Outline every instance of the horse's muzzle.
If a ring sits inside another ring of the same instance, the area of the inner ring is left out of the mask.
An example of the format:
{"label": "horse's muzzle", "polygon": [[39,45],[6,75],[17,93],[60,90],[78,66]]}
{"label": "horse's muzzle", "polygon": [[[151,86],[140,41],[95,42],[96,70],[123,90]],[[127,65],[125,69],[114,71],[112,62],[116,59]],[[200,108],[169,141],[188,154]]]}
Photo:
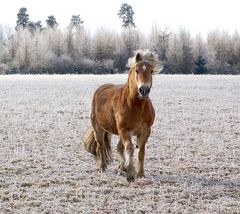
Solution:
{"label": "horse's muzzle", "polygon": [[139,90],[138,90],[141,97],[142,98],[147,98],[150,92],[150,87],[148,86],[144,86],[144,85],[140,87]]}

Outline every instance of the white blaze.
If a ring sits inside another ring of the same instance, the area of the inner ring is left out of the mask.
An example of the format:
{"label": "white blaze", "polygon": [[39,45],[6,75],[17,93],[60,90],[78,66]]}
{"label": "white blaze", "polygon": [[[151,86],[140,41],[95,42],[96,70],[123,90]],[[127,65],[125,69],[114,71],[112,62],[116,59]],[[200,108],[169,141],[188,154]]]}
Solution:
{"label": "white blaze", "polygon": [[143,65],[142,70],[145,71],[146,69],[146,65]]}

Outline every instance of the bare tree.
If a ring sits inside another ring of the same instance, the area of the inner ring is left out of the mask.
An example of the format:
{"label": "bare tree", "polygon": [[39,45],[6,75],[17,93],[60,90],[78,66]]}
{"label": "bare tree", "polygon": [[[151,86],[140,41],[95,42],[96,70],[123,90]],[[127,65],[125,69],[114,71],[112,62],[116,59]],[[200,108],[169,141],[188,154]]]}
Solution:
{"label": "bare tree", "polygon": [[164,68],[163,72],[169,72],[169,63],[167,53],[169,48],[170,36],[171,34],[168,27],[165,27],[164,30],[158,29],[159,28],[155,25],[152,29],[152,33],[150,38],[151,42],[151,47],[158,55],[160,60],[163,62]]}
{"label": "bare tree", "polygon": [[183,54],[182,45],[181,41],[179,37],[176,33],[172,33],[170,37],[169,43],[169,47],[167,51],[168,60],[169,64],[169,70],[168,72],[173,74],[180,73],[181,73],[181,69],[180,69],[182,65],[182,56]]}

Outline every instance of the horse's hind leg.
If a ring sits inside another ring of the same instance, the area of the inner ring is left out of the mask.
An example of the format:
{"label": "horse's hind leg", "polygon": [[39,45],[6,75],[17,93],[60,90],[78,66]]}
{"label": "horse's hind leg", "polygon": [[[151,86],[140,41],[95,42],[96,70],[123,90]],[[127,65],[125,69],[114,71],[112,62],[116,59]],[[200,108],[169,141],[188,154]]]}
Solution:
{"label": "horse's hind leg", "polygon": [[96,128],[95,126],[95,133],[94,131],[95,137],[95,139],[97,143],[98,151],[99,155],[98,153],[100,164],[100,170],[101,172],[105,172],[107,164],[105,155],[104,150],[105,145],[104,142],[105,132],[102,128],[98,127]]}
{"label": "horse's hind leg", "polygon": [[104,150],[105,160],[108,165],[112,160],[112,156],[111,141],[111,134],[107,132],[105,132],[104,137]]}
{"label": "horse's hind leg", "polygon": [[125,164],[124,150],[124,146],[120,138],[118,145],[117,144],[117,149],[119,160],[119,169],[122,171],[126,171]]}

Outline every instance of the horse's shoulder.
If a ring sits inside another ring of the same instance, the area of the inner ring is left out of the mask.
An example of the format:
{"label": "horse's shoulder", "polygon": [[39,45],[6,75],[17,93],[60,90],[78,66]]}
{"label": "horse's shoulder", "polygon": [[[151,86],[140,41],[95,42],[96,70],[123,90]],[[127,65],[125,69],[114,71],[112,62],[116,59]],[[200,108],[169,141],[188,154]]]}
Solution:
{"label": "horse's shoulder", "polygon": [[152,124],[153,124],[155,117],[155,111],[152,103],[150,99],[149,99],[148,103],[147,107],[148,105],[147,109],[148,107],[148,113],[147,120]]}

